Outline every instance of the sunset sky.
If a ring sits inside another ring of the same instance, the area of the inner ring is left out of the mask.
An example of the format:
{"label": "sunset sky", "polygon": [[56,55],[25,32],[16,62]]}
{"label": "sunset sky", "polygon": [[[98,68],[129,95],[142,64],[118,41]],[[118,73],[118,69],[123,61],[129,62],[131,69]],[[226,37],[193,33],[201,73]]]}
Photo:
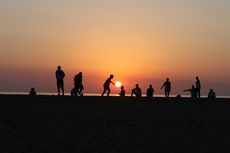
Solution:
{"label": "sunset sky", "polygon": [[[199,75],[202,85],[201,95],[207,95],[209,89],[213,88],[217,95],[230,95],[230,16],[230,0],[64,0],[6,0],[0,2],[0,83],[0,91],[29,91],[32,86],[39,92],[56,92],[56,82],[54,73],[58,65],[61,65],[66,74],[65,81],[65,91],[68,93],[73,86],[73,79],[74,75],[81,71],[83,72],[83,83],[85,87],[84,92],[91,93],[101,93],[103,84],[110,74],[114,74],[114,81],[121,81],[128,93],[138,83],[142,89],[144,94],[148,85],[152,84],[155,89],[155,94],[164,94],[160,87],[168,76],[172,83],[172,94],[183,94],[183,89],[190,88],[195,82],[195,77]],[[118,93],[120,89],[113,86],[112,93]]]}

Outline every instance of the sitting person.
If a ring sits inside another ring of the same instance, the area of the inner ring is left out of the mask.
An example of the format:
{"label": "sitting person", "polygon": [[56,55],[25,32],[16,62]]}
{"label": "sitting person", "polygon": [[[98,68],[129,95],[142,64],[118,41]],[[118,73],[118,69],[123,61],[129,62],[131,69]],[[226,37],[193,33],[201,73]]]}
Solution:
{"label": "sitting person", "polygon": [[76,88],[74,87],[70,92],[71,96],[77,96]]}
{"label": "sitting person", "polygon": [[125,93],[124,86],[121,86],[121,92],[118,94],[121,96],[125,96]]}
{"label": "sitting person", "polygon": [[216,98],[216,95],[214,91],[212,90],[214,89],[210,89],[209,93],[208,94],[208,98]]}
{"label": "sitting person", "polygon": [[30,96],[36,96],[36,92],[34,88],[31,88],[30,92],[29,93]]}
{"label": "sitting person", "polygon": [[133,90],[132,88],[132,91],[131,96],[133,96],[133,94],[137,96],[135,97],[141,97],[142,95],[141,89],[137,83],[136,86]]}
{"label": "sitting person", "polygon": [[147,90],[147,94],[146,92],[147,97],[153,97],[154,90],[151,84],[150,84],[148,89]]}

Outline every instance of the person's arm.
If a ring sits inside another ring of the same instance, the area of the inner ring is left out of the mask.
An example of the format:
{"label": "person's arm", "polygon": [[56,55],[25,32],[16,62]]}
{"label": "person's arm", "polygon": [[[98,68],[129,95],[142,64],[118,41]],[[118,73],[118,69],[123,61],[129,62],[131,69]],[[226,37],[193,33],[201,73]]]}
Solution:
{"label": "person's arm", "polygon": [[110,83],[113,83],[111,84],[115,85],[115,82],[114,84],[111,80]]}
{"label": "person's arm", "polygon": [[185,89],[187,90],[183,90],[183,92],[190,91],[192,90],[190,89]]}
{"label": "person's arm", "polygon": [[131,96],[133,96],[135,89],[132,89]]}
{"label": "person's arm", "polygon": [[165,85],[165,83],[164,83],[161,88],[162,89]]}

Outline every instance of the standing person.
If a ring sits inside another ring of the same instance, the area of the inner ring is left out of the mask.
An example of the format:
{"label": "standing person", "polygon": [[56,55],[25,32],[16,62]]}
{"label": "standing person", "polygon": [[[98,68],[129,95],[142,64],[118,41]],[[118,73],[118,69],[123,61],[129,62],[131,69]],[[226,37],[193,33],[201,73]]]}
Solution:
{"label": "standing person", "polygon": [[82,77],[82,72],[80,72],[76,75],[75,75],[74,79],[74,83],[75,93],[76,91],[75,95],[77,96],[78,93],[80,95],[83,96],[82,90],[83,92],[84,87],[82,83],[82,79],[83,75]]}
{"label": "standing person", "polygon": [[142,92],[141,89],[137,83],[134,89],[132,89],[131,97],[132,95],[133,97],[133,94],[137,96],[135,97],[141,97],[142,96]]}
{"label": "standing person", "polygon": [[106,91],[108,91],[107,94],[108,97],[109,95],[111,90],[110,89],[110,84],[111,82],[114,86],[115,84],[110,80],[112,80],[114,76],[111,74],[109,78],[105,81],[103,85],[104,89],[102,95],[100,96],[103,96],[104,95]]}
{"label": "standing person", "polygon": [[166,80],[162,86],[161,89],[165,88],[164,89],[165,93],[165,97],[169,97],[171,90],[171,81],[170,83],[169,78],[166,78]]}
{"label": "standing person", "polygon": [[150,83],[148,90],[147,88],[147,92],[146,93],[147,97],[153,97],[154,91],[154,90],[151,84]]}
{"label": "standing person", "polygon": [[200,98],[200,96],[201,84],[198,76],[196,76],[195,88],[196,88],[197,93],[197,97]]}
{"label": "standing person", "polygon": [[121,90],[119,94],[121,96],[125,96],[125,93],[124,86],[121,86]]}
{"label": "standing person", "polygon": [[64,95],[64,80],[65,74],[63,70],[61,70],[61,66],[58,66],[56,72],[55,72],[57,84],[58,97],[60,94],[60,88],[62,91],[62,95]]}

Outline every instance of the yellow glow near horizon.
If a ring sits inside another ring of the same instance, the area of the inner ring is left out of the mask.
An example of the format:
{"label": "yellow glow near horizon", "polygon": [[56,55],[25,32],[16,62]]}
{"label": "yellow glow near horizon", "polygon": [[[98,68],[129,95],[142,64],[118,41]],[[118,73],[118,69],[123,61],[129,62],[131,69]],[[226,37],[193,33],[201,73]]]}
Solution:
{"label": "yellow glow near horizon", "polygon": [[115,84],[116,87],[120,87],[121,86],[121,82],[117,81]]}

